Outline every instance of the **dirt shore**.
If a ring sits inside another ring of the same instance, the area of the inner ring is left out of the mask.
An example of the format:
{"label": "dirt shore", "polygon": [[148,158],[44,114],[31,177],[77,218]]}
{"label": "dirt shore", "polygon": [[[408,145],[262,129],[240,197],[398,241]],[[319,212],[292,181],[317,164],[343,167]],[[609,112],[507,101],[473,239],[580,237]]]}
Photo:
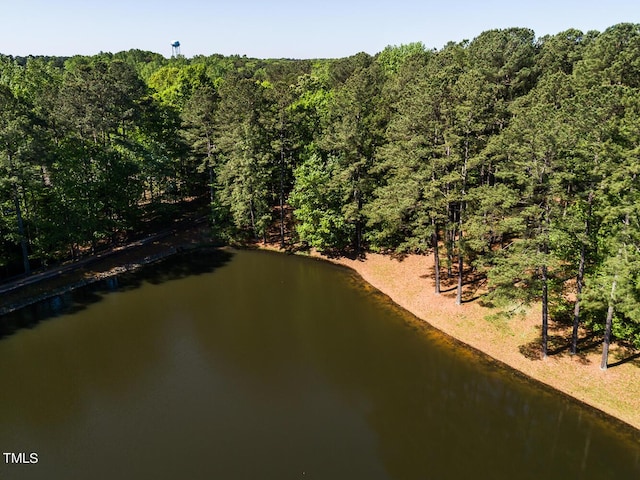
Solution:
{"label": "dirt shore", "polygon": [[[525,374],[627,423],[640,430],[640,353],[616,344],[612,345],[609,355],[609,368],[605,371],[600,370],[601,350],[601,339],[581,332],[578,355],[570,356],[568,348],[571,333],[569,326],[550,324],[550,355],[543,361],[540,355],[540,309],[534,308],[510,318],[497,315],[495,310],[480,306],[477,301],[468,301],[459,306],[455,305],[455,284],[445,284],[441,295],[435,294],[432,256],[411,255],[398,259],[389,256],[369,253],[364,259],[332,258],[327,260],[352,268],[367,282],[388,296],[396,303],[438,329]],[[465,292],[465,299],[473,299],[476,286],[468,286]]]}

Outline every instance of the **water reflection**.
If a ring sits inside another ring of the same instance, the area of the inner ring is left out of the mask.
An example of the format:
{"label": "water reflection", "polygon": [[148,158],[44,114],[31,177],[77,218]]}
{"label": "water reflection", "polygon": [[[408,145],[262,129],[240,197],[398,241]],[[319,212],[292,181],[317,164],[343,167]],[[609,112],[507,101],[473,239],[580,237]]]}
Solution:
{"label": "water reflection", "polygon": [[120,280],[123,293],[105,295],[73,313],[0,341],[0,381],[7,394],[0,397],[0,436],[15,445],[38,446],[47,453],[46,478],[364,478],[368,479],[459,478],[634,478],[640,473],[638,439],[570,401],[527,382],[431,330],[342,269],[310,260],[260,252],[239,252],[217,262],[204,254],[165,264],[127,282]]}
{"label": "water reflection", "polygon": [[[32,426],[36,428],[63,424],[73,417],[93,409],[95,397],[124,395],[129,389],[143,378],[166,368],[165,351],[172,344],[164,317],[166,313],[167,304],[160,303],[143,288],[144,277],[134,274],[108,280],[74,292],[56,296],[1,318],[2,325],[14,335],[0,342],[0,357],[7,359],[0,371],[0,381],[3,393],[0,397],[0,425]],[[166,263],[146,268],[145,275],[156,284],[183,278],[190,262],[195,264],[194,273],[209,273],[227,263],[233,255],[228,252],[217,252],[208,256],[206,262],[195,262],[191,256],[178,264]],[[130,302],[120,295],[108,295],[119,284],[125,290],[135,291],[136,301]],[[123,302],[127,305],[127,310],[122,309]]]}

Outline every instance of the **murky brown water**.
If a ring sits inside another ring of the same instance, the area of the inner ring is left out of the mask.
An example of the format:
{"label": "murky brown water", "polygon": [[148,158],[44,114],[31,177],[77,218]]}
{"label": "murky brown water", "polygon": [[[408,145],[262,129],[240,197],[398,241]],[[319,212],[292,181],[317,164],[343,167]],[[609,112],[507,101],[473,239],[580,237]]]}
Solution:
{"label": "murky brown water", "polygon": [[0,447],[3,452],[37,452],[38,464],[8,464],[0,457],[0,479],[468,479],[623,479],[640,477],[640,446],[634,433],[597,416],[593,412],[529,382],[458,346],[420,323],[357,280],[352,273],[326,263],[278,254],[244,251],[207,253],[170,261],[142,272],[142,276],[120,280],[121,291],[78,294],[67,312],[0,339]]}

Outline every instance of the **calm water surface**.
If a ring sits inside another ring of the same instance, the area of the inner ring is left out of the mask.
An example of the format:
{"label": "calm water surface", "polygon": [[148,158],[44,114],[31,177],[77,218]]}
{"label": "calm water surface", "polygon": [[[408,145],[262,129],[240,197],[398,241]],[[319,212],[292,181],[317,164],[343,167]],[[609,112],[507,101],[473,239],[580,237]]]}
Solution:
{"label": "calm water surface", "polygon": [[514,479],[628,479],[640,477],[640,447],[635,434],[558,395],[541,388],[460,347],[396,307],[344,269],[313,260],[263,252],[201,252],[146,269],[138,276],[120,279],[118,292],[86,292],[52,302],[56,309],[67,303],[66,311],[41,321],[32,310],[4,320],[5,327],[29,320],[32,324],[0,339],[0,447],[3,452],[37,452],[39,461],[32,465],[0,465],[0,479]]}

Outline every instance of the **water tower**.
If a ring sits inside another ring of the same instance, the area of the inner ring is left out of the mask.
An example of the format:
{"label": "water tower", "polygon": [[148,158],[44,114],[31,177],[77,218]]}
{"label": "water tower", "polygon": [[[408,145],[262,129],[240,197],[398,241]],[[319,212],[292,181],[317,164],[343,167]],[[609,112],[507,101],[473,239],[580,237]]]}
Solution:
{"label": "water tower", "polygon": [[179,41],[175,41],[175,42],[171,44],[172,48],[172,58],[180,56],[180,43]]}

